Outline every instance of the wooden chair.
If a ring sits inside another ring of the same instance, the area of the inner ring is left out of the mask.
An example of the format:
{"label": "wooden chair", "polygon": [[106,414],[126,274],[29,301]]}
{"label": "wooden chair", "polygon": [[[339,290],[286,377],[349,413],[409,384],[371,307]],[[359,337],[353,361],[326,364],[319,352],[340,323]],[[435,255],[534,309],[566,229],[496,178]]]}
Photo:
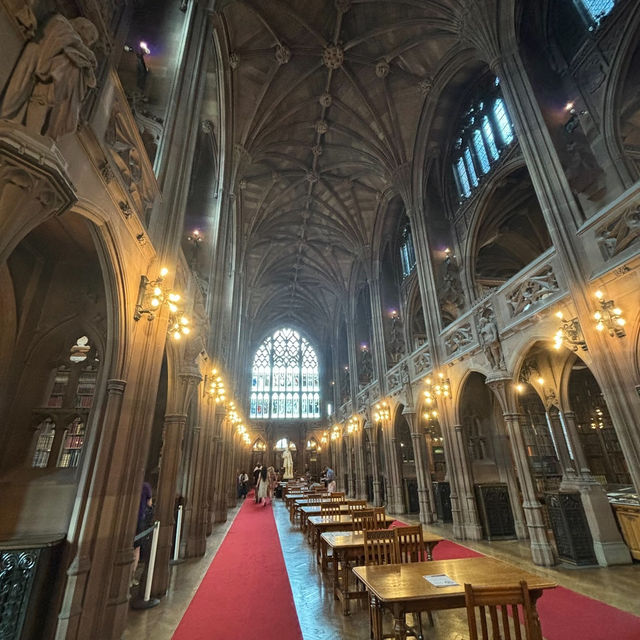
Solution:
{"label": "wooden chair", "polygon": [[531,601],[528,586],[524,580],[517,585],[505,585],[496,587],[476,586],[465,584],[465,596],[470,640],[542,640],[540,628],[535,609]]}
{"label": "wooden chair", "polygon": [[326,504],[324,503],[320,505],[320,512],[321,516],[332,515],[336,516],[341,514],[340,503],[334,503]]}
{"label": "wooden chair", "polygon": [[334,492],[330,494],[329,495],[329,500],[332,502],[343,503],[345,499],[345,495],[344,492]]}
{"label": "wooden chair", "polygon": [[[398,563],[404,563],[421,562],[427,559],[426,547],[424,543],[422,525],[416,525],[414,526],[398,527],[393,530],[395,533],[398,543]],[[421,613],[415,613],[418,625],[418,630],[417,637],[423,637],[422,628],[422,620]],[[431,612],[428,613],[430,623],[433,627],[433,618]]]}
{"label": "wooden chair", "polygon": [[421,562],[427,559],[426,547],[424,543],[422,526],[418,525],[414,526],[400,527],[394,529],[398,541],[400,557],[398,561],[400,563]]}
{"label": "wooden chair", "polygon": [[364,500],[351,500],[346,504],[348,504],[348,508],[350,513],[356,510],[366,509],[367,507],[367,502]]}
{"label": "wooden chair", "polygon": [[372,530],[377,529],[377,525],[374,510],[372,509],[361,509],[357,510],[351,511],[352,521],[352,530],[355,531]]}
{"label": "wooden chair", "polygon": [[374,507],[373,510],[376,523],[376,528],[381,529],[386,529],[386,512],[385,507]]}
{"label": "wooden chair", "polygon": [[398,564],[399,553],[397,538],[394,530],[372,530],[364,529],[363,532],[364,539],[365,565]]}

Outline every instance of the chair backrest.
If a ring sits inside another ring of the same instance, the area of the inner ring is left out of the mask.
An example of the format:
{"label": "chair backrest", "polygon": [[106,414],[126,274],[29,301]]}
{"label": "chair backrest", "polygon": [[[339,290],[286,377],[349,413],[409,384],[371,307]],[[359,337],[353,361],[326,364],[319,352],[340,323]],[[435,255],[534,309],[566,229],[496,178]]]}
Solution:
{"label": "chair backrest", "polygon": [[398,545],[394,530],[369,530],[365,529],[363,532],[364,539],[365,565],[394,564],[398,562]]}
{"label": "chair backrest", "polygon": [[348,503],[348,507],[350,512],[353,512],[355,510],[359,510],[368,508],[367,507],[367,502],[364,500],[350,500]]}
{"label": "chair backrest", "polygon": [[339,503],[327,504],[322,503],[320,507],[321,513],[322,516],[327,515],[340,515],[341,512]]}
{"label": "chair backrest", "polygon": [[352,531],[370,530],[377,529],[377,525],[374,510],[372,509],[361,509],[357,510],[351,511],[352,521]]}
{"label": "chair backrest", "polygon": [[393,529],[398,541],[399,551],[400,557],[398,563],[407,563],[425,561],[427,557],[423,536],[422,526],[416,525],[414,526],[398,527]]}
{"label": "chair backrest", "polygon": [[465,598],[469,630],[470,640],[543,640],[535,611],[530,598],[528,586],[524,580],[517,585],[507,585],[494,587],[476,586],[465,584]]}
{"label": "chair backrest", "polygon": [[321,503],[324,499],[322,496],[314,496],[310,494],[307,497],[307,502],[311,504]]}
{"label": "chair backrest", "polygon": [[345,495],[344,492],[334,492],[329,495],[329,498],[332,502],[343,503],[345,499]]}
{"label": "chair backrest", "polygon": [[374,507],[373,510],[376,523],[376,528],[382,529],[386,529],[386,512],[385,507]]}

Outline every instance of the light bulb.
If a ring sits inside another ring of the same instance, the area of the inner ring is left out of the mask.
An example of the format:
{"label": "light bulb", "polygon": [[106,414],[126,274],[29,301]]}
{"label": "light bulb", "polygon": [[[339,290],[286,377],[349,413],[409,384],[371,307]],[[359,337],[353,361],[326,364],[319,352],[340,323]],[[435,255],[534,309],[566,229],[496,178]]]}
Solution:
{"label": "light bulb", "polygon": [[601,290],[597,290],[594,295],[595,295],[596,298],[601,299],[602,299],[604,295]]}
{"label": "light bulb", "polygon": [[189,324],[189,320],[184,316],[182,316],[180,320],[180,323],[183,325],[187,325]]}
{"label": "light bulb", "polygon": [[181,331],[182,331],[183,334],[188,335],[190,333],[190,329],[187,327],[182,327]]}
{"label": "light bulb", "polygon": [[624,326],[626,323],[625,319],[623,318],[618,318],[617,320],[616,318],[616,323],[620,326]]}
{"label": "light bulb", "polygon": [[594,313],[594,317],[596,320],[600,320],[602,317],[602,315],[599,311]]}
{"label": "light bulb", "polygon": [[614,315],[620,315],[622,314],[622,310],[621,309],[616,307],[612,311]]}
{"label": "light bulb", "polygon": [[563,313],[560,311],[559,311],[555,314],[557,318],[562,319],[563,317]]}
{"label": "light bulb", "polygon": [[151,305],[154,307],[158,307],[160,303],[159,299],[155,298],[152,298],[151,301]]}
{"label": "light bulb", "polygon": [[541,386],[544,382],[544,379],[542,377],[538,377],[537,380],[537,381]]}
{"label": "light bulb", "polygon": [[175,304],[171,303],[169,305],[170,312],[174,313],[177,311],[177,307]]}
{"label": "light bulb", "polygon": [[604,325],[602,322],[598,322],[595,328],[599,331],[603,331],[604,329]]}
{"label": "light bulb", "polygon": [[173,333],[173,338],[176,340],[180,340],[181,336],[181,334],[177,331]]}

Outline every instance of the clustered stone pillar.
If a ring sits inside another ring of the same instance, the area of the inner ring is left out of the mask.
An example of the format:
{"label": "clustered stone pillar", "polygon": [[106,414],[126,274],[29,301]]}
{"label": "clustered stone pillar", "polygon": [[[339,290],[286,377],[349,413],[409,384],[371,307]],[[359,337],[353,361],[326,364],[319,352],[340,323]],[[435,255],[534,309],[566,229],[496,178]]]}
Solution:
{"label": "clustered stone pillar", "polygon": [[419,507],[419,516],[422,523],[428,524],[434,521],[433,512],[434,501],[428,459],[426,454],[424,438],[421,429],[420,422],[415,412],[405,410],[403,413],[408,423],[410,428],[416,468],[418,491]]}

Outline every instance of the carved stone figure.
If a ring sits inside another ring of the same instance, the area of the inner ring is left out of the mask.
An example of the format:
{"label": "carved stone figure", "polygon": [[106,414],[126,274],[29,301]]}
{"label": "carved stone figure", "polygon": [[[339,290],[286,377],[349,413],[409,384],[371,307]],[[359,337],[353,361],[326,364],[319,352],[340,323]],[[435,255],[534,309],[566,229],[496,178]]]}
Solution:
{"label": "carved stone figure", "polygon": [[351,391],[350,374],[349,370],[346,366],[342,372],[342,386],[341,384],[342,400],[343,402],[347,401],[351,396]]}
{"label": "carved stone figure", "polygon": [[361,383],[367,384],[371,381],[373,372],[371,354],[369,349],[362,349],[360,359],[360,373],[359,377]]}
{"label": "carved stone figure", "polygon": [[486,314],[482,314],[478,321],[478,328],[480,339],[484,352],[491,367],[494,371],[505,367],[504,358],[498,333],[497,326],[494,319]]}
{"label": "carved stone figure", "polygon": [[640,205],[636,205],[626,210],[615,221],[604,226],[598,230],[598,238],[603,257],[607,260],[628,248],[640,240]]}
{"label": "carved stone figure", "polygon": [[283,480],[288,480],[293,478],[293,463],[292,456],[289,450],[286,448],[282,455],[283,461],[284,472],[283,476]]}
{"label": "carved stone figure", "polygon": [[391,360],[394,364],[398,362],[405,353],[405,344],[402,329],[402,323],[400,319],[396,314],[391,319],[391,323],[389,335],[389,352]]}
{"label": "carved stone figure", "polygon": [[32,8],[35,3],[35,0],[6,0],[5,4],[18,23],[25,36],[29,38],[33,37],[37,28],[37,20],[33,12]]}
{"label": "carved stone figure", "polygon": [[459,274],[459,268],[450,254],[445,257],[441,270],[439,296],[440,306],[444,314],[451,319],[455,319],[458,315],[458,313],[464,306],[464,295]]}
{"label": "carved stone figure", "polygon": [[82,17],[69,20],[56,13],[46,24],[39,42],[32,41],[27,44],[12,74],[0,110],[0,117],[25,125],[33,133],[47,135],[55,139],[77,131],[80,109],[90,89],[96,86],[95,72],[97,61],[91,49],[98,39],[98,33],[93,23]]}

